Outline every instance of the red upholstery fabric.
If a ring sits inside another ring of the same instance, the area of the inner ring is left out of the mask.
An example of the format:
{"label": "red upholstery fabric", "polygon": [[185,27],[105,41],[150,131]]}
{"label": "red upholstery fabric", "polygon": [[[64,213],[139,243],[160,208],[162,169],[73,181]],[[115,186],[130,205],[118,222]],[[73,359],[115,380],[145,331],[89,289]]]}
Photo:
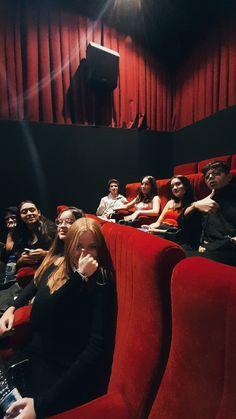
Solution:
{"label": "red upholstery fabric", "polygon": [[63,211],[68,208],[68,205],[62,204],[60,206],[59,204],[56,208],[57,216],[59,216],[59,214]]}
{"label": "red upholstery fabric", "polygon": [[233,154],[231,157],[231,169],[236,169],[236,154]]}
{"label": "red upholstery fabric", "polygon": [[191,162],[193,163],[188,163],[177,165],[174,168],[174,175],[185,175],[190,174],[197,173],[198,169],[198,165],[197,162]]}
{"label": "red upholstery fabric", "polygon": [[[135,419],[129,410],[127,405],[122,397],[119,393],[111,393],[75,409],[72,409],[63,413],[53,416],[53,419],[73,419],[77,418],[86,419],[94,419],[92,418],[101,419]],[[104,418],[104,414],[106,415]]]}
{"label": "red upholstery fabric", "polygon": [[170,354],[166,370],[150,414],[148,419],[236,419],[236,399],[235,395],[236,379],[236,268],[198,257],[193,257],[184,260],[177,265],[173,273],[171,290],[172,302],[172,340]]}
{"label": "red upholstery fabric", "polygon": [[107,395],[88,404],[61,415],[57,415],[53,418],[96,418],[103,419],[107,417],[120,419],[131,418],[139,419],[147,417],[160,377],[164,359],[169,350],[164,351],[164,341],[170,331],[170,322],[164,307],[169,287],[169,282],[172,270],[178,261],[183,258],[182,249],[176,244],[147,234],[133,228],[109,223],[105,223],[102,227],[105,239],[112,258],[116,273],[118,312],[114,355],[111,376]]}
{"label": "red upholstery fabric", "polygon": [[13,350],[20,347],[20,346],[24,344],[27,339],[28,338],[30,329],[29,324],[30,315],[32,307],[31,305],[27,305],[16,310],[15,313],[14,320],[14,324],[13,326],[15,330],[15,332],[10,338],[10,345],[13,349]]}
{"label": "red upholstery fabric", "polygon": [[160,179],[162,180],[157,180],[157,186],[158,194],[160,198],[161,202],[161,210],[163,209],[169,199],[169,179]]}
{"label": "red upholstery fabric", "polygon": [[16,276],[16,280],[20,286],[24,288],[33,278],[35,273],[36,269],[32,267],[23,267],[18,270]]}
{"label": "red upholstery fabric", "polygon": [[130,201],[136,197],[137,195],[138,188],[141,186],[140,182],[136,182],[134,183],[130,183],[126,184],[126,188],[125,186],[126,192],[126,198]]}
{"label": "red upholstery fabric", "polygon": [[29,335],[29,321],[32,305],[27,305],[15,311],[14,322],[13,328],[15,329],[14,334],[0,341],[0,357],[4,359],[8,359],[13,354],[14,350],[18,348],[23,344],[24,344],[27,339]]}
{"label": "red upholstery fabric", "polygon": [[203,198],[210,194],[210,191],[207,186],[205,182],[204,177],[201,173],[195,173],[197,174],[187,175],[187,177],[190,181],[194,192],[194,196],[196,200],[202,199]]}
{"label": "red upholstery fabric", "polygon": [[107,220],[100,218],[94,214],[86,213],[85,216],[87,218],[92,218],[97,221],[100,225],[102,225],[107,222],[108,222]]}
{"label": "red upholstery fabric", "polygon": [[223,161],[229,165],[230,168],[231,164],[231,155],[226,155],[224,156],[212,157],[212,158],[200,161],[199,163],[198,161],[198,173],[201,173],[203,167],[207,164],[213,161],[218,160]]}

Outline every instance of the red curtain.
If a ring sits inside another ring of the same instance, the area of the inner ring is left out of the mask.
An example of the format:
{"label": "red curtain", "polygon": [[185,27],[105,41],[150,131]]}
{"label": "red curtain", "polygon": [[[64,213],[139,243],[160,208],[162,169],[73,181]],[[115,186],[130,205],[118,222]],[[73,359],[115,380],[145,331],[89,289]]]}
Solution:
{"label": "red curtain", "polygon": [[[115,30],[104,26],[99,22],[92,22],[87,18],[74,14],[37,2],[24,2],[15,0],[13,9],[11,2],[1,11],[0,40],[1,65],[0,84],[0,119],[27,119],[33,121],[39,121],[63,123],[69,124],[73,123],[111,126],[116,127],[142,127],[154,130],[171,130],[172,90],[170,80],[161,66],[130,38],[119,33]],[[106,91],[98,93],[88,88],[85,82],[86,72],[85,62],[87,45],[91,41],[120,52],[120,61],[118,86],[112,93]]]}
{"label": "red curtain", "polygon": [[217,29],[201,46],[197,48],[187,62],[183,63],[177,74],[176,81],[176,91],[174,101],[173,124],[173,129],[177,129],[193,123],[225,108],[236,104],[236,39],[235,20],[226,25]]}

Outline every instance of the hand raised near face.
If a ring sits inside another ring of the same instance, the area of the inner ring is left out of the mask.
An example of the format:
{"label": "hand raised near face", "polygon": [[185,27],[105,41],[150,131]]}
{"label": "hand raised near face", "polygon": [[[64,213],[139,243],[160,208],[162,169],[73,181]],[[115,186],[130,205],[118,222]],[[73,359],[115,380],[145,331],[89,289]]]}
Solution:
{"label": "hand raised near face", "polygon": [[96,271],[98,267],[98,263],[96,259],[92,257],[89,253],[87,254],[86,255],[84,249],[82,249],[81,255],[80,255],[78,263],[78,271],[83,275],[87,277],[89,277]]}

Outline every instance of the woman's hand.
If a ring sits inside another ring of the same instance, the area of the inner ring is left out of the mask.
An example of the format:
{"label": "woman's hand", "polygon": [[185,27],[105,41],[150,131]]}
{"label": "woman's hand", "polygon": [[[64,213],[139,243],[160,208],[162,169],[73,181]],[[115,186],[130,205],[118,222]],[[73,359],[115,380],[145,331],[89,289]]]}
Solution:
{"label": "woman's hand", "polygon": [[44,259],[48,252],[49,251],[39,248],[38,249],[32,250],[29,254],[29,256],[31,260],[36,262],[40,260]]}
{"label": "woman's hand", "polygon": [[139,214],[139,211],[136,211],[132,214],[124,217],[125,222],[126,221],[134,221],[138,218]]}
{"label": "woman's hand", "polygon": [[150,229],[157,228],[161,225],[160,224],[159,222],[154,222],[156,223],[152,223],[148,226],[149,228]]}
{"label": "woman's hand", "polygon": [[28,265],[35,265],[37,262],[42,260],[46,256],[48,251],[40,248],[37,249],[28,251],[21,252],[23,253],[21,255],[17,262],[17,266],[18,264],[19,266],[27,264]]}
{"label": "woman's hand", "polygon": [[11,404],[4,417],[4,419],[7,419],[13,417],[19,419],[36,419],[36,414],[34,408],[34,400],[31,398],[23,398]]}
{"label": "woman's hand", "polygon": [[78,262],[78,271],[83,275],[86,277],[90,277],[97,269],[98,268],[98,264],[97,260],[93,258],[90,254],[86,254],[86,256],[83,248]]}
{"label": "woman's hand", "polygon": [[9,307],[2,316],[0,320],[0,336],[2,336],[6,333],[12,330],[14,319],[14,315],[15,307]]}
{"label": "woman's hand", "polygon": [[204,253],[206,250],[206,248],[200,245],[198,249],[199,253]]}

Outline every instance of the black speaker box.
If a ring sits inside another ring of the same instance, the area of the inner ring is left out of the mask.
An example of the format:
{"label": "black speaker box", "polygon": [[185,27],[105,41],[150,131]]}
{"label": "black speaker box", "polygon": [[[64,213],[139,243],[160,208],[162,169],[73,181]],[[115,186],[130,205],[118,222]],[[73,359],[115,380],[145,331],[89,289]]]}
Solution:
{"label": "black speaker box", "polygon": [[119,68],[119,60],[120,56],[118,52],[112,50],[104,47],[96,43],[90,42],[87,48],[86,54],[87,68],[87,81],[89,85],[96,88],[97,87],[112,89],[112,90],[117,87],[117,83]]}

